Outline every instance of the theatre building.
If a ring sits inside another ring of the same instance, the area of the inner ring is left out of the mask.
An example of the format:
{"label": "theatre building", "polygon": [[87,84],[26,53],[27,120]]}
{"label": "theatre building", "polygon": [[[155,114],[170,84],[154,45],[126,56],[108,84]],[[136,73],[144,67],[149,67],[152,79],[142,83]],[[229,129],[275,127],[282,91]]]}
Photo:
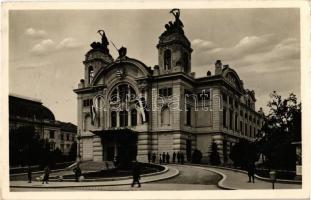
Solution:
{"label": "theatre building", "polygon": [[113,160],[116,156],[125,155],[140,161],[147,161],[147,153],[159,153],[167,152],[172,156],[173,152],[182,152],[189,160],[194,149],[200,150],[203,155],[203,162],[208,162],[212,143],[216,143],[222,163],[230,162],[229,155],[232,146],[242,138],[249,140],[254,140],[255,136],[260,129],[263,121],[262,112],[255,112],[255,92],[245,88],[244,84],[234,69],[227,65],[223,65],[220,60],[215,61],[215,68],[213,74],[208,70],[205,77],[197,78],[191,70],[191,57],[192,51],[191,44],[184,32],[183,24],[179,18],[180,14],[179,10],[172,10],[175,20],[165,25],[165,30],[160,36],[156,47],[158,51],[158,64],[151,68],[142,61],[126,56],[126,48],[120,48],[118,57],[114,58],[110,55],[108,47],[109,43],[104,31],[100,30],[101,42],[92,42],[90,50],[85,54],[84,67],[84,77],[74,91],[77,95],[78,105],[78,115],[79,153],[82,160],[91,160],[96,161]]}

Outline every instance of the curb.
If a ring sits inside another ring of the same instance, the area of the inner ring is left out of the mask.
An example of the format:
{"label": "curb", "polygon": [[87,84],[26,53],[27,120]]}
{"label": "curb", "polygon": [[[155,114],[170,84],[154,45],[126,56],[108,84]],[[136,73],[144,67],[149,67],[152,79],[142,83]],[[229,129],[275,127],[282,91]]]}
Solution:
{"label": "curb", "polygon": [[[112,181],[123,180],[130,179],[133,177],[131,176],[123,176],[121,177],[112,177],[106,178],[90,179],[85,179],[81,182],[91,182],[108,181]],[[146,177],[150,176],[159,175],[165,173],[169,170],[168,167],[164,166],[164,170],[158,172],[154,172],[146,174],[141,175],[141,177]],[[57,178],[53,177],[54,178],[50,178],[50,182],[75,182],[75,179],[63,179],[63,181],[59,181]]]}
{"label": "curb", "polygon": [[191,166],[192,166],[203,170],[212,172],[217,174],[221,176],[222,177],[220,181],[218,181],[217,186],[218,188],[226,190],[236,190],[239,188],[235,188],[227,186],[224,185],[224,182],[227,178],[228,177],[224,174],[220,172],[213,169],[208,169],[204,166],[198,165],[192,165],[186,164],[184,165]]}
{"label": "curb", "polygon": [[[37,188],[43,189],[41,188],[49,189],[66,188],[72,188],[87,187],[91,187],[108,186],[130,185],[132,183],[121,183],[117,184],[117,183],[106,184],[102,184],[98,183],[100,184],[88,185],[78,185],[60,186],[50,186],[46,187],[38,186],[10,186],[10,188],[32,188],[39,189]],[[155,180],[151,180],[149,181],[147,180],[143,181],[142,179],[141,183],[146,183],[153,182],[161,180],[166,180],[175,177],[179,175],[179,170],[178,170],[174,168],[171,170],[173,170],[176,172],[170,176],[156,179]],[[123,179],[126,180],[133,180],[131,179]],[[156,173],[158,173],[157,171]],[[168,170],[168,167],[167,168]]]}

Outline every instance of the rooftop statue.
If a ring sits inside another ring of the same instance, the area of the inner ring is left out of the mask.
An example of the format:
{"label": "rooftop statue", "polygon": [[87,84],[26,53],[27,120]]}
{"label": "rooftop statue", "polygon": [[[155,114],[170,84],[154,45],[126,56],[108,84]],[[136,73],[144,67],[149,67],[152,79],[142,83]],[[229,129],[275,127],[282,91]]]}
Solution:
{"label": "rooftop statue", "polygon": [[104,31],[105,30],[99,30],[97,31],[101,36],[101,43],[99,42],[94,42],[90,44],[92,45],[90,45],[93,49],[100,50],[107,54],[109,54],[109,50],[108,47],[109,43]]}
{"label": "rooftop statue", "polygon": [[173,33],[182,33],[182,34],[184,33],[183,28],[184,27],[182,21],[180,19],[180,9],[177,9],[175,8],[171,10],[170,13],[175,17],[175,21],[174,22],[170,21],[169,22],[169,23],[165,25],[166,31],[162,34],[167,35]]}

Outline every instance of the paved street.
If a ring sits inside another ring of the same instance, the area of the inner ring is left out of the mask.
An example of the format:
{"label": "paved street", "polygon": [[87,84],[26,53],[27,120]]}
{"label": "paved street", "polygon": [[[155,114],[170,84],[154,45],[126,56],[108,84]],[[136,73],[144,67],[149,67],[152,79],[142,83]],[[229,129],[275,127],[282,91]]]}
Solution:
{"label": "paved street", "polygon": [[[233,189],[271,189],[271,183],[269,182],[256,179],[254,183],[247,183],[248,179],[247,174],[226,169],[222,169],[204,166],[174,165],[169,165],[169,172],[157,176],[143,177],[141,181],[144,182],[141,188],[137,188],[137,186],[133,188],[130,187],[131,180],[108,181],[104,182],[81,182],[77,183],[73,182],[52,182],[48,185],[43,185],[39,182],[35,182],[31,185],[41,188],[11,188],[11,191],[66,191],[89,190],[105,191],[150,190],[214,190],[222,188]],[[275,189],[298,189],[302,186],[298,184],[293,184],[275,183]],[[23,185],[30,186],[24,181],[12,181],[10,185],[23,186]],[[76,187],[58,188],[47,188],[60,185],[68,186],[69,185],[73,185]],[[173,175],[177,171],[179,171],[178,176],[163,180],[163,178]],[[218,183],[220,187],[217,186]]]}
{"label": "paved street", "polygon": [[[91,184],[99,184],[101,183],[91,182],[78,183],[81,185],[83,184],[88,186],[75,187],[69,188],[52,188],[54,189],[44,188],[49,186],[43,186],[43,188],[11,188],[11,191],[55,191],[78,190],[101,190],[105,191],[122,190],[212,190],[219,189],[217,186],[217,182],[222,178],[218,174],[195,167],[183,165],[184,166],[178,165],[180,166],[175,165],[170,167],[179,170],[179,175],[175,177],[169,179],[157,181],[156,182],[144,183],[141,188],[136,188],[138,187],[130,188],[130,180],[123,180],[118,182],[123,183],[127,183],[127,185],[103,186],[92,186]],[[57,182],[51,182],[50,185],[62,184]],[[145,181],[148,177],[143,177],[141,181]],[[38,181],[34,186],[41,186]],[[70,184],[75,184],[74,182]]]}

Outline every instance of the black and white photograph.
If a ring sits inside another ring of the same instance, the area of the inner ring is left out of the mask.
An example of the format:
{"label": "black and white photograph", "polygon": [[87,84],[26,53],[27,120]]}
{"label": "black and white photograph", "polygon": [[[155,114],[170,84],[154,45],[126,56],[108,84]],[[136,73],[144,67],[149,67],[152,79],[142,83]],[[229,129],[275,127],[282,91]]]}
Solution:
{"label": "black and white photograph", "polygon": [[[1,49],[7,49],[6,63],[3,67],[7,81],[1,87],[8,86],[2,96],[3,109],[8,111],[4,121],[1,144],[6,143],[1,150],[6,157],[1,163],[3,167],[2,187],[7,186],[7,200],[11,194],[17,199],[32,199],[26,195],[39,193],[45,198],[53,199],[53,194],[66,191],[65,196],[54,196],[65,199],[77,194],[77,199],[88,198],[92,192],[108,192],[112,195],[122,191],[125,198],[148,191],[148,199],[155,192],[154,198],[177,198],[171,195],[166,197],[163,192],[188,192],[186,198],[193,198],[200,194],[233,195],[245,192],[241,197],[251,199],[269,195],[273,198],[277,194],[307,197],[309,180],[309,135],[304,123],[306,115],[309,89],[303,87],[307,82],[305,74],[311,74],[304,60],[309,56],[304,39],[304,21],[309,15],[309,9],[302,9],[303,5],[310,5],[304,0],[295,5],[252,6],[245,1],[245,6],[219,6],[204,4],[161,4],[157,7],[147,3],[130,4],[126,7],[120,3],[90,7],[82,4],[80,8],[59,4],[55,7],[48,7],[49,3],[30,6],[5,6],[5,25],[6,39]],[[97,193],[101,200],[110,197]]]}

